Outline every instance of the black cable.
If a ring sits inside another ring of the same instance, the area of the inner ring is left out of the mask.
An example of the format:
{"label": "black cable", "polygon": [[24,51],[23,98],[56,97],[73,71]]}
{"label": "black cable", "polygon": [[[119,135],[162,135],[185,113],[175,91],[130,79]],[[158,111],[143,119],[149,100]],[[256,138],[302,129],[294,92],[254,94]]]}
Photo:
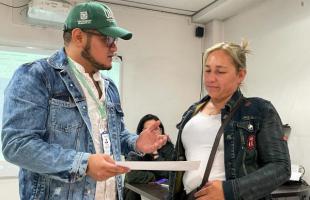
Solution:
{"label": "black cable", "polygon": [[201,65],[202,69],[201,67],[201,72],[200,87],[200,100],[201,98],[202,100],[204,87],[203,84],[204,86],[203,79],[204,70],[203,61],[204,63],[203,58],[204,54],[202,54],[202,60]]}
{"label": "black cable", "polygon": [[0,2],[0,4],[11,8],[21,8],[27,6],[28,6],[29,2],[26,4],[19,6],[14,6],[6,4],[7,3]]}
{"label": "black cable", "polygon": [[305,169],[301,164],[299,167],[299,172],[300,170],[302,174],[300,178],[302,179],[304,175],[306,170]]}

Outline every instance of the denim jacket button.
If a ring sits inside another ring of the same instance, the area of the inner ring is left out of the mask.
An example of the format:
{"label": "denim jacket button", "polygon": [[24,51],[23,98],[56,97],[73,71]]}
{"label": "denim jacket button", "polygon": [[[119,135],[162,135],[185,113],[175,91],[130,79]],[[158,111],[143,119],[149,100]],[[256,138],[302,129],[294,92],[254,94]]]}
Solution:
{"label": "denim jacket button", "polygon": [[85,110],[86,108],[86,106],[81,107]]}
{"label": "denim jacket button", "polygon": [[67,73],[67,72],[63,70],[60,72],[62,75],[66,75]]}
{"label": "denim jacket button", "polygon": [[226,140],[232,140],[232,136],[231,135],[227,135],[226,138]]}
{"label": "denim jacket button", "polygon": [[69,86],[72,87],[73,87],[73,86],[72,82]]}

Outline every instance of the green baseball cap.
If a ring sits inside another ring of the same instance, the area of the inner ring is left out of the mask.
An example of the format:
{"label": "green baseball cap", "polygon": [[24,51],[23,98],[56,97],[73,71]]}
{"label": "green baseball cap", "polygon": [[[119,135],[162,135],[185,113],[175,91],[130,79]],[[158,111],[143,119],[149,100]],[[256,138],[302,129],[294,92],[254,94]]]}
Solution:
{"label": "green baseball cap", "polygon": [[116,21],[110,8],[104,4],[99,2],[86,2],[77,4],[72,8],[67,17],[64,27],[64,31],[71,30],[75,28],[86,29],[91,29],[96,30],[102,34],[108,36],[115,38],[121,38],[125,40],[128,40],[132,38],[132,33],[120,27],[118,27]]}

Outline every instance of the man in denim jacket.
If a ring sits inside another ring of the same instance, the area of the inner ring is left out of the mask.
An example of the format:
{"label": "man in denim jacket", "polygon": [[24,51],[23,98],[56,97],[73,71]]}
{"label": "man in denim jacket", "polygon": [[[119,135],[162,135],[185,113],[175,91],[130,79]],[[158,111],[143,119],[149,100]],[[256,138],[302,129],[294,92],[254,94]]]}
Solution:
{"label": "man in denim jacket", "polygon": [[68,199],[72,200],[85,199],[122,199],[122,182],[120,174],[128,172],[128,168],[116,165],[114,160],[121,161],[121,155],[133,151],[140,153],[150,153],[161,147],[167,140],[166,136],[153,134],[160,122],[155,122],[152,126],[141,133],[139,137],[135,134],[131,134],[125,129],[118,91],[115,85],[109,78],[103,77],[99,74],[99,70],[107,70],[111,68],[112,58],[117,50],[116,39],[121,38],[127,40],[131,38],[132,34],[126,30],[118,27],[111,11],[106,5],[96,2],[89,2],[76,5],[69,14],[65,23],[64,34],[65,47],[50,57],[22,65],[15,73],[5,92],[2,139],[3,144],[2,148],[5,159],[21,167],[19,175],[20,198],[24,200],[37,199]]}

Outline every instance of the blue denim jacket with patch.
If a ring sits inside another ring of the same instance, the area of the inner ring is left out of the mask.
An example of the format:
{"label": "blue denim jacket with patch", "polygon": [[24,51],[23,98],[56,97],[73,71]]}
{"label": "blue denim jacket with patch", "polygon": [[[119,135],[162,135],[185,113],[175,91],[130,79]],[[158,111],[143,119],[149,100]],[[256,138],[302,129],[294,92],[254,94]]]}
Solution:
{"label": "blue denim jacket with patch", "polygon": [[[20,198],[24,200],[64,199],[69,200],[83,199],[88,200],[94,199],[96,185],[96,181],[86,175],[87,164],[90,154],[94,154],[95,150],[91,135],[91,123],[88,115],[86,99],[78,82],[68,65],[68,60],[63,48],[50,57],[22,65],[14,74],[5,91],[4,110],[3,109],[2,146],[3,154],[6,160],[20,166],[19,180]],[[115,160],[121,160],[121,155],[135,150],[137,135],[129,133],[125,128],[123,120],[123,113],[120,102],[119,94],[115,85],[110,79],[104,77],[105,85],[106,104],[108,123],[108,131],[110,136],[113,155]],[[122,199],[122,177],[117,175],[116,180],[118,200]]]}
{"label": "blue denim jacket with patch", "polygon": [[[289,179],[290,175],[290,158],[286,139],[285,139],[281,120],[276,110],[270,102],[260,98],[244,98],[243,102],[233,115],[231,120],[224,128],[224,158],[226,179],[222,184],[226,200],[245,200],[268,199],[272,191]],[[174,155],[174,160],[186,160],[184,148],[181,139],[182,132],[185,125],[211,98],[207,96],[200,101],[194,104],[184,113],[181,121],[177,126],[179,132]],[[169,199],[181,200],[180,196],[184,188],[182,180],[183,172],[170,172]],[[221,111],[221,118],[222,122],[228,116],[238,99],[242,97],[242,93],[237,90]]]}

